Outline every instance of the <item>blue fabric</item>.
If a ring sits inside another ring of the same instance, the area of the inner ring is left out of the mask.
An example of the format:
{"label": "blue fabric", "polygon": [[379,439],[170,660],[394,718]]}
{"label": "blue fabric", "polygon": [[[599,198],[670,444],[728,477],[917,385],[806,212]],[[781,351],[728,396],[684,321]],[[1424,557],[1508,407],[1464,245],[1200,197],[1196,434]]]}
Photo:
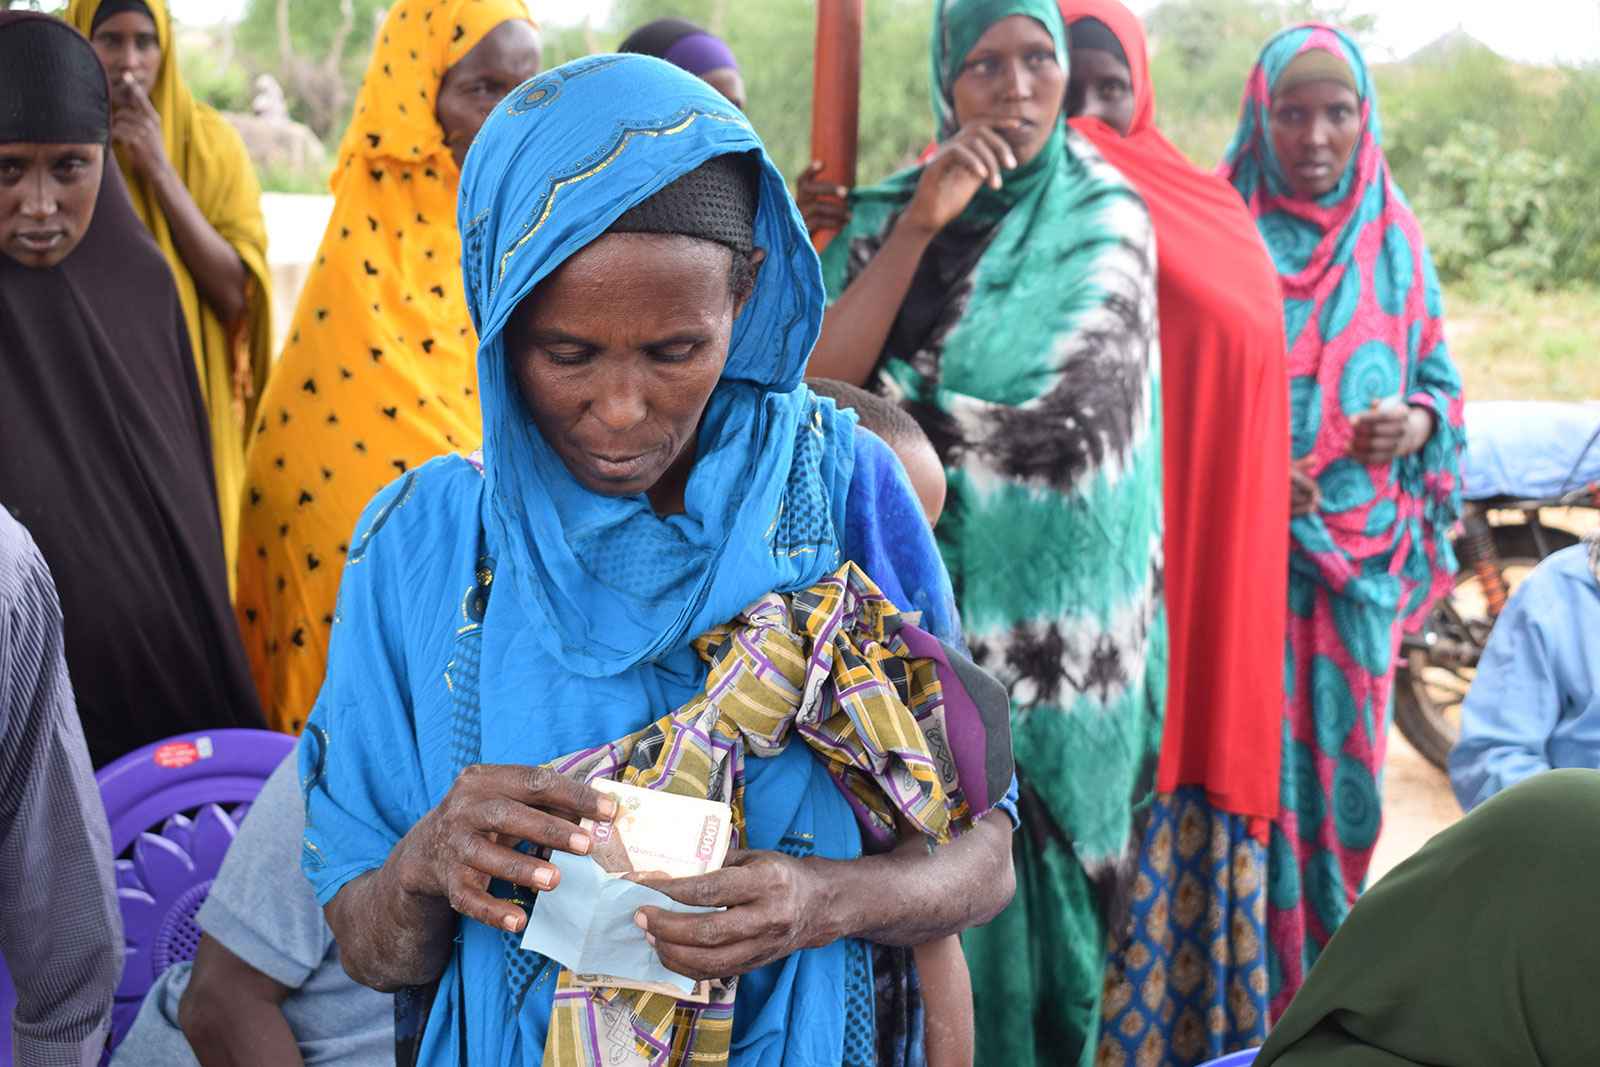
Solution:
{"label": "blue fabric", "polygon": [[1588,545],[1578,545],[1550,556],[1522,582],[1493,629],[1462,710],[1462,736],[1448,759],[1451,782],[1462,808],[1468,811],[1500,792],[1542,771],[1564,768],[1600,769],[1600,605],[1600,587],[1590,566]]}
{"label": "blue fabric", "polygon": [[1463,497],[1477,501],[1502,496],[1549,498],[1600,480],[1600,403],[1498,402],[1470,402],[1465,405],[1467,444],[1463,467]]}
{"label": "blue fabric", "polygon": [[[849,491],[845,531],[847,554],[878,584],[880,589],[898,608],[922,612],[921,628],[950,645],[966,651],[950,580],[920,504],[901,462],[889,446],[868,430],[857,428],[854,478]],[[1014,774],[1008,793],[996,806],[1008,815],[1014,829],[1020,827],[1018,782]]]}
{"label": "blue fabric", "polygon": [[[611,55],[578,60],[533,79],[507,97],[482,127],[464,166],[458,212],[468,304],[478,335],[487,486],[485,521],[504,581],[516,587],[515,603],[548,651],[576,674],[607,678],[685,647],[690,638],[730,618],[763,592],[804,588],[839,564],[838,534],[852,457],[847,435],[828,436],[838,413],[798,387],[820,324],[824,299],[818,262],[782,178],[743,115],[703,81],[653,57]],[[616,218],[710,157],[751,152],[763,163],[756,242],[769,256],[734,331],[722,382],[707,405],[684,515],[659,520],[643,496],[619,500],[584,490],[538,433],[518,393],[504,350],[503,331],[512,312],[546,275],[605,231]],[[834,451],[814,457],[820,476],[791,498],[789,478],[803,420],[814,420]]]}
{"label": "blue fabric", "polygon": [[856,429],[855,475],[850,488],[846,522],[846,541],[852,557],[897,607],[922,612],[921,628],[949,644],[965,649],[951,583],[920,503],[899,458],[886,443],[866,429]]}
{"label": "blue fabric", "polygon": [[[628,734],[693,696],[705,677],[688,641],[765,593],[805,588],[839,565],[856,450],[854,423],[799,384],[820,324],[822,289],[817,263],[783,182],[742,115],[696,78],[648,56],[599,56],[557,68],[526,83],[498,106],[470,151],[461,185],[460,220],[468,301],[480,340],[479,370],[485,434],[483,473],[460,456],[436,459],[382,491],[363,515],[343,575],[326,680],[302,747],[308,815],[303,865],[323,903],[360,873],[380,867],[397,840],[445,795],[460,769],[471,762],[536,764]],[[762,172],[756,243],[769,255],[734,330],[724,374],[707,407],[682,515],[659,519],[643,498],[606,498],[582,490],[532,424],[505,360],[502,332],[515,306],[556,266],[604,232],[617,216],[713,155],[752,152]],[[488,927],[465,920],[422,1039],[422,1063],[538,1064],[550,1013],[555,971]],[[845,945],[797,953],[742,980],[735,1015],[732,1062],[767,1067],[837,1064],[844,1040]],[[860,837],[850,809],[817,760],[801,745],[747,765],[747,844],[760,850],[800,841],[817,856],[844,859],[860,854]]]}

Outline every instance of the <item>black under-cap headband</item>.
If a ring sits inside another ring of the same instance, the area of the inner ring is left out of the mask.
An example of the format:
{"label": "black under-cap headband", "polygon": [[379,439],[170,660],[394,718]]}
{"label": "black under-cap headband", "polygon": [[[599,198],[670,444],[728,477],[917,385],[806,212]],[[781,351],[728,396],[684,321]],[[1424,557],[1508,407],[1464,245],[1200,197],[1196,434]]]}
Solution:
{"label": "black under-cap headband", "polygon": [[748,154],[717,155],[670,183],[649,198],[626,212],[608,229],[613,233],[649,233],[688,236],[720,243],[740,253],[750,253],[754,246],[754,226],[759,202],[756,164]]}
{"label": "black under-cap headband", "polygon": [[1087,16],[1072,22],[1068,28],[1069,44],[1070,49],[1092,49],[1104,51],[1110,54],[1124,66],[1129,64],[1123,45],[1112,30],[1102,20]]}
{"label": "black under-cap headband", "polygon": [[130,12],[137,12],[155,21],[155,17],[145,0],[103,0],[91,23],[90,33],[93,34],[103,22],[119,14]]}
{"label": "black under-cap headband", "polygon": [[0,13],[0,143],[106,144],[110,120],[109,90],[103,67],[88,41],[72,27],[52,17],[32,14],[10,17]]}

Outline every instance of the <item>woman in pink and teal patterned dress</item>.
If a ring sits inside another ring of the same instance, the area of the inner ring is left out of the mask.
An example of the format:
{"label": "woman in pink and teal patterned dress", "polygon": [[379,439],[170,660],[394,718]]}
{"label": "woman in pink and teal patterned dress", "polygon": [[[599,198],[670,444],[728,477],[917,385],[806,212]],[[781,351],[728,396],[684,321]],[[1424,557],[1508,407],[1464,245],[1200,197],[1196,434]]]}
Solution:
{"label": "woman in pink and teal patterned dress", "polygon": [[1377,97],[1365,61],[1352,39],[1332,27],[1303,24],[1269,40],[1248,80],[1241,122],[1223,170],[1244,197],[1276,262],[1283,288],[1293,435],[1290,607],[1286,675],[1289,697],[1282,776],[1282,806],[1270,843],[1268,920],[1273,1016],[1279,1016],[1361,891],[1381,823],[1380,776],[1398,637],[1448,586],[1456,565],[1447,537],[1459,514],[1459,462],[1463,442],[1460,380],[1444,342],[1440,290],[1417,220],[1390,174],[1383,150]]}

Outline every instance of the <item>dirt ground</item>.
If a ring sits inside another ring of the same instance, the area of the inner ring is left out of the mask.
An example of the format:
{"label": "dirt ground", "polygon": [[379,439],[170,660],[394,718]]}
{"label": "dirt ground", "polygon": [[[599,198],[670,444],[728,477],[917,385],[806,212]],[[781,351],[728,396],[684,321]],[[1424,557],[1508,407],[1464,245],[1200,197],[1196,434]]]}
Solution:
{"label": "dirt ground", "polygon": [[1422,757],[1396,729],[1391,728],[1383,780],[1384,802],[1384,821],[1370,870],[1369,884],[1373,883],[1413,854],[1435,834],[1460,818],[1462,814],[1444,772],[1435,768]]}

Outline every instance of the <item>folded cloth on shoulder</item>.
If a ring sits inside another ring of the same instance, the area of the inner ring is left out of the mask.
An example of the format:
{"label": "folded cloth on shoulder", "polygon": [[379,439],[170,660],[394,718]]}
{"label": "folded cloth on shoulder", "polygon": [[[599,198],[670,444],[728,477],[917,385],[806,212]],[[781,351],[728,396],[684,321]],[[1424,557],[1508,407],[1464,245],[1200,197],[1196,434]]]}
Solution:
{"label": "folded cloth on shoulder", "polygon": [[[795,594],[763,596],[732,621],[695,639],[694,648],[711,669],[703,691],[696,699],[630,736],[553,761],[552,768],[583,781],[612,778],[634,786],[718,800],[731,804],[735,845],[744,839],[745,756],[777,757],[796,737],[810,748],[844,791],[870,840],[891,841],[903,823],[942,843],[970,828],[1007,790],[1012,774],[1003,689],[953,650],[914,628],[858,567],[849,562],[827,580]],[[686,1043],[684,1062],[723,1064],[728,1058],[737,982],[718,984],[706,1006],[683,1004],[670,996],[611,988],[582,988],[567,969],[560,976],[543,1060],[547,1067],[592,1064],[596,1021],[626,1014],[641,1055]],[[937,738],[942,756],[931,750],[929,727]]]}

